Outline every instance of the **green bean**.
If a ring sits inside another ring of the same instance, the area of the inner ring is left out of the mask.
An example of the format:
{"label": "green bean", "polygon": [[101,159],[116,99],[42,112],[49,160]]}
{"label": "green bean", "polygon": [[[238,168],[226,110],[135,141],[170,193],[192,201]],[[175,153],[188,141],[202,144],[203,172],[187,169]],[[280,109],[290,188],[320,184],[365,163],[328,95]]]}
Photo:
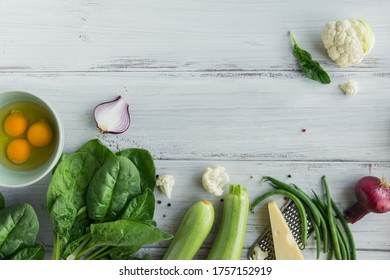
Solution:
{"label": "green bean", "polygon": [[340,222],[346,234],[349,246],[350,252],[350,259],[352,260],[356,260],[356,251],[354,239],[353,235],[349,226],[343,214],[332,199],[331,202],[332,202],[332,206],[336,214],[337,218]]}
{"label": "green bean", "polygon": [[340,233],[336,228],[336,234],[338,239],[340,251],[341,258],[339,259],[343,260],[347,260],[348,259],[347,250],[345,246],[344,245],[346,244],[344,244],[340,235]]}
{"label": "green bean", "polygon": [[339,239],[339,242],[343,260],[349,260],[350,258],[350,249],[348,245],[347,239],[343,230],[337,220],[336,219],[337,235]]}
{"label": "green bean", "polygon": [[326,220],[321,214],[321,229],[324,237],[323,238],[324,247],[323,250],[324,252],[328,252],[330,247],[330,237],[328,223],[327,225]]}
{"label": "green bean", "polygon": [[[340,225],[336,219],[335,220],[335,225],[337,229],[337,236],[339,241],[340,247],[341,259],[349,259],[350,257],[349,248],[347,243],[346,242],[346,238],[344,233]],[[327,206],[324,202],[324,201],[319,198],[317,194],[313,191],[313,192],[315,196],[315,202],[319,208],[321,212],[328,221],[330,219],[327,212]],[[341,245],[345,247],[341,249]],[[333,245],[334,247],[334,243],[333,241]]]}
{"label": "green bean", "polygon": [[303,246],[306,246],[308,235],[308,228],[306,215],[306,211],[303,204],[302,203],[297,196],[296,196],[290,192],[286,191],[287,190],[275,189],[277,190],[272,190],[265,193],[254,200],[250,205],[250,211],[253,212],[255,207],[261,202],[267,198],[274,195],[282,195],[287,197],[291,199],[295,204],[297,208],[297,210],[300,216],[301,224],[301,239]]}
{"label": "green bean", "polygon": [[[347,260],[351,259],[351,252],[346,234],[343,229],[338,219],[335,216],[335,223],[339,240],[340,248],[343,249],[344,252],[341,252],[343,257],[343,259],[347,259]],[[332,209],[334,209],[333,207],[332,205]],[[344,255],[342,254],[344,253]]]}
{"label": "green bean", "polygon": [[[329,219],[327,211],[327,207],[324,201],[313,191],[315,199],[314,200],[314,201],[318,207],[318,208],[326,219],[326,224],[329,225]],[[329,238],[328,243],[328,250],[333,249],[332,247],[334,246],[332,242],[332,238]],[[335,252],[334,251],[336,250],[333,250],[332,257]],[[330,229],[328,228],[327,229],[330,233]]]}
{"label": "green bean", "polygon": [[318,210],[312,202],[310,198],[307,194],[297,187],[293,187],[290,185],[276,179],[272,177],[266,176],[264,176],[261,181],[261,183],[267,181],[271,182],[273,186],[277,188],[278,189],[283,189],[292,193],[298,197],[304,203],[305,203],[313,214],[313,218],[314,218],[316,223],[320,226],[321,225],[321,221],[320,219]]}
{"label": "green bean", "polygon": [[320,199],[314,191],[312,191],[315,197],[315,199],[313,199],[313,202],[317,207],[321,215],[322,224],[321,229],[323,233],[323,242],[324,246],[323,247],[323,251],[324,253],[329,252],[330,248],[331,248],[330,243],[330,241],[328,233],[329,232],[328,223],[326,223],[327,216],[326,211],[326,207],[322,200]]}
{"label": "green bean", "polygon": [[337,229],[335,223],[335,219],[332,213],[331,197],[330,194],[327,182],[325,176],[322,177],[325,190],[326,197],[327,203],[327,210],[329,225],[331,236],[333,241],[333,245],[335,252],[336,259],[342,259],[339,242],[337,235]]}
{"label": "green bean", "polygon": [[316,259],[318,260],[320,256],[321,250],[321,234],[318,226],[313,219],[312,213],[310,211],[306,211],[307,214],[312,226],[315,233],[316,247]]}
{"label": "green bean", "polygon": [[333,248],[330,248],[328,256],[328,258],[326,259],[331,260],[333,259],[334,252]]}

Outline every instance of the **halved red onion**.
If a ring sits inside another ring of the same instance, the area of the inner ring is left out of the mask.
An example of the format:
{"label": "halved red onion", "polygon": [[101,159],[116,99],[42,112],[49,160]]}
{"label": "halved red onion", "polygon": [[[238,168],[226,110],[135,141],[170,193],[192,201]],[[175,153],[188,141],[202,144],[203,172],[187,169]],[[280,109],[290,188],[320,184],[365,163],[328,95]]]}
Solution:
{"label": "halved red onion", "polygon": [[122,96],[119,96],[114,100],[102,103],[98,105],[94,109],[94,117],[98,128],[102,133],[106,133],[119,134],[125,132],[129,128],[130,124],[130,119],[129,106],[123,98]]}

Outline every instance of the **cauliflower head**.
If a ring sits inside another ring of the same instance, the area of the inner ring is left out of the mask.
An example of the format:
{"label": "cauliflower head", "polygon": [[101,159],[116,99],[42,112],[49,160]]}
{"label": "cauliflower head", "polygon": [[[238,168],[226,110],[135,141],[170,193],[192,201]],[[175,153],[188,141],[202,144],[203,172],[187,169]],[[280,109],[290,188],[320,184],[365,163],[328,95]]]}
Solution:
{"label": "cauliflower head", "polygon": [[216,166],[214,167],[207,167],[202,177],[202,184],[206,191],[217,196],[221,196],[223,193],[223,187],[227,184],[229,183],[230,179],[227,173],[225,168],[221,166]]}
{"label": "cauliflower head", "polygon": [[330,58],[336,62],[338,66],[344,68],[354,64],[359,64],[366,54],[370,53],[375,43],[375,37],[372,29],[370,25],[361,20],[353,19],[344,19],[346,20],[332,21],[325,24],[322,35],[322,40]]}

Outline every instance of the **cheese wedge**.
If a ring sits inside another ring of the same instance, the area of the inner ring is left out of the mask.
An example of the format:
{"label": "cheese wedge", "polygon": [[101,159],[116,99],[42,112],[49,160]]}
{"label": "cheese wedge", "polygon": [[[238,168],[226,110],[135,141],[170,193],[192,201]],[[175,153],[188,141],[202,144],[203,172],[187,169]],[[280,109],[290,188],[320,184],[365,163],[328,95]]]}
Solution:
{"label": "cheese wedge", "polygon": [[300,249],[292,234],[288,225],[282,213],[274,200],[268,203],[268,207],[271,225],[274,248],[275,250],[276,260],[302,260],[304,259]]}

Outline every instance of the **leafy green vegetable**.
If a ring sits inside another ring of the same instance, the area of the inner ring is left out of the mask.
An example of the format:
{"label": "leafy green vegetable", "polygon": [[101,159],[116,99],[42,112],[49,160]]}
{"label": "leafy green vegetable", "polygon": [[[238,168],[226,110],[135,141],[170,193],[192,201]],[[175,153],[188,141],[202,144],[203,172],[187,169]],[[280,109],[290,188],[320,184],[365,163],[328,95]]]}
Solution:
{"label": "leafy green vegetable", "polygon": [[100,166],[97,160],[92,156],[84,152],[77,152],[62,158],[54,172],[48,188],[47,197],[47,207],[51,217],[55,239],[53,253],[53,258],[56,259],[60,258],[61,253],[65,244],[78,238],[82,235],[86,233],[86,227],[89,223],[86,213],[86,195],[89,183],[96,171]]}
{"label": "leafy green vegetable", "polygon": [[[63,196],[59,196],[55,201],[50,211],[52,216],[55,227],[57,233],[63,236],[69,236],[69,230],[72,226],[76,220],[78,211],[73,203],[67,199]],[[64,239],[67,240],[68,238]]]}
{"label": "leafy green vegetable", "polygon": [[85,143],[79,150],[79,152],[85,152],[91,155],[96,158],[100,165],[103,165],[106,161],[110,159],[115,158],[115,153],[113,153],[110,149],[105,146],[97,139],[93,139]]}
{"label": "leafy green vegetable", "polygon": [[61,196],[65,199],[70,200],[74,205],[77,210],[81,209],[85,204],[85,196],[89,183],[96,171],[100,166],[97,160],[86,152],[78,152],[65,157],[58,166],[52,177],[48,188],[47,197],[47,207],[50,212],[56,200]]}
{"label": "leafy green vegetable", "polygon": [[23,248],[17,251],[17,252],[8,258],[11,260],[43,260],[44,258],[45,251],[44,246],[43,244],[36,244],[35,246],[26,248]]}
{"label": "leafy green vegetable", "polygon": [[118,156],[108,160],[95,174],[91,181],[87,194],[87,209],[89,217],[93,220],[101,221],[114,219],[119,214],[126,204],[129,199],[141,193],[140,188],[140,179],[138,170],[130,160],[124,157]]}
{"label": "leafy green vegetable", "polygon": [[148,188],[144,193],[130,200],[127,206],[121,214],[120,219],[134,220],[143,221],[152,220],[154,215],[155,205],[155,200],[153,192]]}
{"label": "leafy green vegetable", "polygon": [[0,259],[10,255],[20,248],[32,246],[35,244],[35,239],[39,229],[39,224],[34,210],[31,205],[27,204],[16,204],[3,209],[0,213]]}
{"label": "leafy green vegetable", "polygon": [[160,241],[165,240],[171,239],[173,236],[149,224],[136,221],[128,220],[119,220],[114,222],[100,223],[91,225],[91,229],[92,239],[95,243],[100,245],[119,246],[124,246],[139,247],[148,244]]}
{"label": "leafy green vegetable", "polygon": [[298,44],[295,38],[293,33],[291,31],[291,37],[293,41],[294,44],[293,51],[294,56],[298,59],[300,63],[300,67],[304,74],[309,78],[313,80],[318,81],[323,84],[328,84],[332,81],[331,80],[329,76],[324,69],[320,66],[319,62],[313,60],[311,54],[305,50],[301,49]]}
{"label": "leafy green vegetable", "polygon": [[[32,253],[26,253],[32,248],[37,246],[35,243],[37,234],[39,230],[39,222],[36,214],[32,206],[26,203],[19,203],[4,208],[0,210],[0,259],[29,259],[28,255],[32,256]],[[39,258],[44,255],[44,248],[41,245],[39,250],[43,252],[42,254],[36,254],[35,258]]]}
{"label": "leafy green vegetable", "polygon": [[84,144],[77,152],[62,157],[53,174],[47,194],[47,207],[51,216],[54,235],[53,259],[137,259],[134,255],[143,245],[171,238],[172,236],[157,228],[156,223],[153,219],[155,207],[154,189],[156,180],[154,162],[150,153],[142,149],[129,149],[115,154],[98,140],[94,139]]}
{"label": "leafy green vegetable", "polygon": [[[88,232],[88,233],[66,244],[62,254],[59,256],[63,259],[68,259],[66,258],[73,259],[74,259],[75,256],[80,253],[81,250],[85,247],[88,242],[90,242],[90,232]],[[69,256],[73,256],[74,257],[69,257]],[[59,258],[57,257],[57,259],[61,259]],[[88,226],[90,225],[89,223]]]}
{"label": "leafy green vegetable", "polygon": [[110,251],[108,255],[109,258],[115,260],[122,260],[133,259],[132,255],[137,252],[140,248],[140,246],[132,247],[133,246],[125,247],[127,246],[123,246],[121,247],[115,247],[111,250]]}
{"label": "leafy green vegetable", "polygon": [[156,174],[154,161],[152,156],[148,150],[135,148],[131,148],[118,152],[117,155],[125,157],[132,161],[138,170],[140,175],[141,185],[141,190],[143,191],[148,188],[154,190],[156,183]]}

